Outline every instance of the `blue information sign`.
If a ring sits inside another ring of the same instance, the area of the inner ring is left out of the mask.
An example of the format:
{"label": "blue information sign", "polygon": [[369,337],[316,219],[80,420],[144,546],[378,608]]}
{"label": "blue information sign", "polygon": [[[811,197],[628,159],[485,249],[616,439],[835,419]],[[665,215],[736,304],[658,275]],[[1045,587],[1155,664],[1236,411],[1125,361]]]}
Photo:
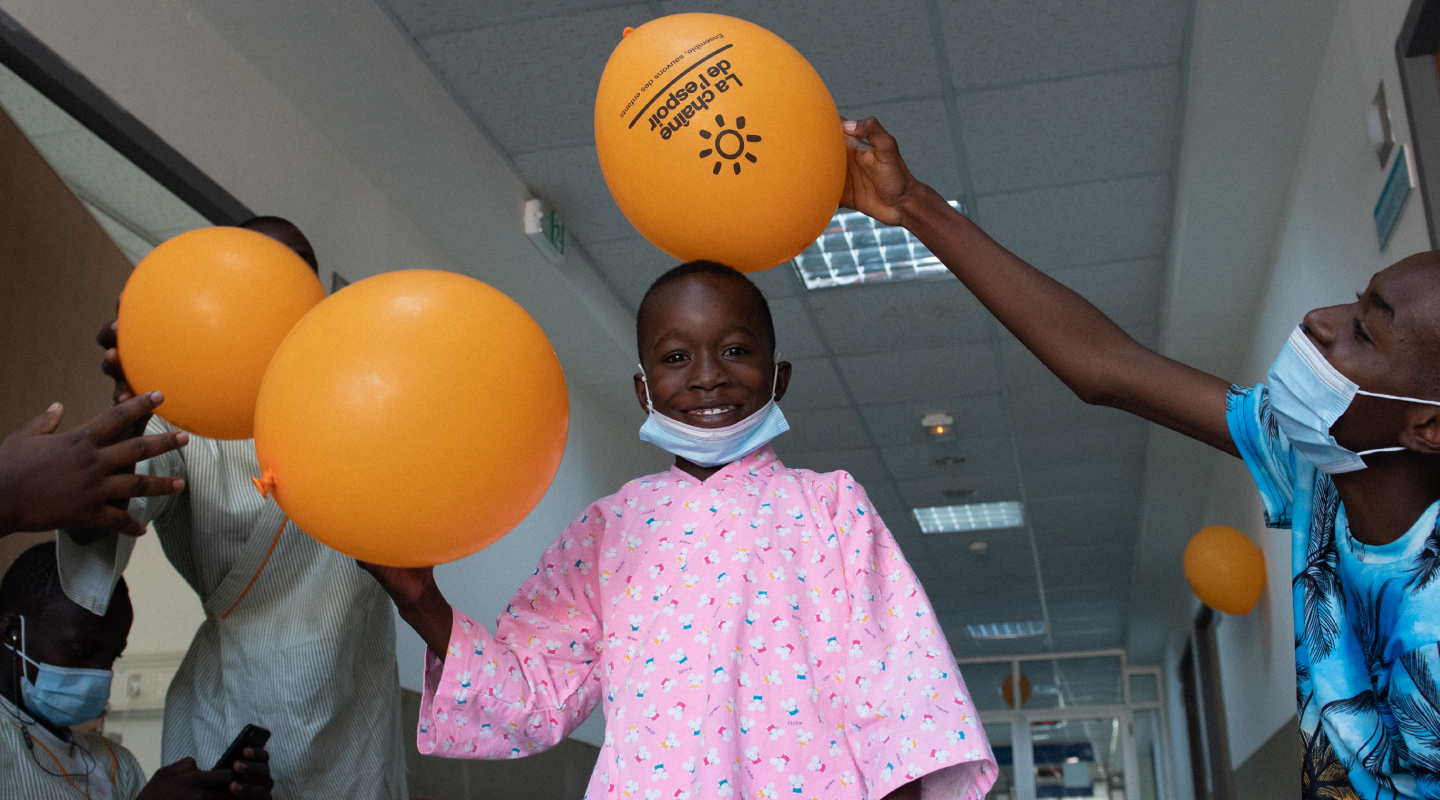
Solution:
{"label": "blue information sign", "polygon": [[1394,162],[1373,212],[1380,249],[1385,249],[1414,186],[1413,175],[1410,165],[1408,145],[1400,145]]}

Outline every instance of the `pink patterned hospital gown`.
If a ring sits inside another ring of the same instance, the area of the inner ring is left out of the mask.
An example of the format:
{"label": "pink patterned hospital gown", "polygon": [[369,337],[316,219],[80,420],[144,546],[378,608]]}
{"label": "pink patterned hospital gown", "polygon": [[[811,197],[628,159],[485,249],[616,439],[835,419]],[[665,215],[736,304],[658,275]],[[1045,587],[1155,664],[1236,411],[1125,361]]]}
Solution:
{"label": "pink patterned hospital gown", "polygon": [[917,579],[860,486],[845,472],[822,474],[784,467],[767,445],[701,482],[675,469],[636,480],[592,505],[552,544],[499,619],[497,635],[457,611],[444,663],[428,652],[418,738],[420,752],[459,758],[499,759],[533,754],[560,742],[603,700],[607,734],[586,797],[650,800],[717,798],[880,798],[920,776],[925,798],[982,798],[995,780],[996,765],[974,707]]}

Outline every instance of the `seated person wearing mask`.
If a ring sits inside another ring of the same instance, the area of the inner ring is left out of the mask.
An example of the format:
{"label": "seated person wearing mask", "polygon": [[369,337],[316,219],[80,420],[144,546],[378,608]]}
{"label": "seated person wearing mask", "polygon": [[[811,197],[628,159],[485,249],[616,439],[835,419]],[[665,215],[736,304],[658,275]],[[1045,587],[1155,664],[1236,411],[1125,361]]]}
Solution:
{"label": "seated person wearing mask", "polygon": [[124,581],[118,582],[104,616],[95,615],[69,600],[61,589],[54,543],[44,543],[26,550],[0,580],[0,800],[42,800],[83,797],[107,800],[207,800],[223,798],[266,800],[272,796],[267,753],[263,748],[248,748],[228,769],[200,770],[189,757],[160,769],[149,783],[131,752],[96,733],[70,729],[102,714],[110,695],[113,663],[124,650],[134,615]]}

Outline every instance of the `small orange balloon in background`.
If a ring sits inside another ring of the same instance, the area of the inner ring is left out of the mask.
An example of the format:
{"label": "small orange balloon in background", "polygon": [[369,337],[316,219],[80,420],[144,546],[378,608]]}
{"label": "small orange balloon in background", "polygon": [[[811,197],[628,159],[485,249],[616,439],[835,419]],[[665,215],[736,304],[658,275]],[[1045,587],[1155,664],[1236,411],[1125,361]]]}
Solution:
{"label": "small orange balloon in background", "polygon": [[255,440],[265,488],[298,526],[326,545],[360,559],[389,566],[428,566],[462,558],[488,545],[519,523],[541,499],[560,465],[568,430],[568,397],[563,373],[550,341],[530,315],[510,298],[478,280],[443,271],[408,270],[381,274],[352,284],[326,299],[298,323],[276,353],[260,391],[255,418]]}
{"label": "small orange balloon in background", "polygon": [[1242,532],[1227,526],[1211,526],[1202,529],[1193,536],[1184,553],[1184,572],[1193,591],[1206,605],[1229,614],[1247,615],[1257,603],[1267,583],[1263,552]]}
{"label": "small orange balloon in background", "polygon": [[[1015,707],[1013,675],[1007,675],[1002,682],[1001,689],[1003,698],[1007,706]],[[1020,680],[1020,702],[1022,706],[1027,703],[1032,694],[1033,686],[1029,678],[1022,674]]]}
{"label": "small orange balloon in background", "polygon": [[118,308],[118,351],[131,387],[138,393],[160,390],[165,393],[164,417],[184,430],[215,439],[251,439],[254,408],[260,384],[273,354],[295,323],[326,296],[320,281],[304,260],[284,245],[260,233],[236,227],[212,227],[182,233],[157,246],[135,268],[127,282]]}
{"label": "small orange balloon in background", "polygon": [[752,23],[718,14],[688,13],[657,18],[627,32],[614,50],[601,77],[595,105],[596,149],[607,185],[624,215],[654,246],[682,261],[710,259],[749,273],[773,267],[798,255],[824,231],[837,208],[846,177],[846,151],[835,104],[819,75],[801,54],[779,37]]}

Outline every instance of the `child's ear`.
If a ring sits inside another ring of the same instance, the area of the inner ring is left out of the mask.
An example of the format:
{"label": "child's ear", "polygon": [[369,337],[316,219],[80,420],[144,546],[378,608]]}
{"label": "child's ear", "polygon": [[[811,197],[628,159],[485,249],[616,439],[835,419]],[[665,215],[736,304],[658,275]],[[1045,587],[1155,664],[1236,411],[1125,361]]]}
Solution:
{"label": "child's ear", "polygon": [[647,390],[643,373],[636,372],[634,376],[633,381],[637,400],[643,412],[648,415],[650,410],[647,400]]}
{"label": "child's ear", "polygon": [[1409,415],[1407,427],[1402,431],[1400,444],[1413,451],[1433,455],[1440,455],[1440,407],[1426,405]]}
{"label": "child's ear", "polygon": [[792,372],[792,366],[790,362],[786,361],[776,363],[777,371],[775,385],[774,401],[779,402],[787,391]]}

